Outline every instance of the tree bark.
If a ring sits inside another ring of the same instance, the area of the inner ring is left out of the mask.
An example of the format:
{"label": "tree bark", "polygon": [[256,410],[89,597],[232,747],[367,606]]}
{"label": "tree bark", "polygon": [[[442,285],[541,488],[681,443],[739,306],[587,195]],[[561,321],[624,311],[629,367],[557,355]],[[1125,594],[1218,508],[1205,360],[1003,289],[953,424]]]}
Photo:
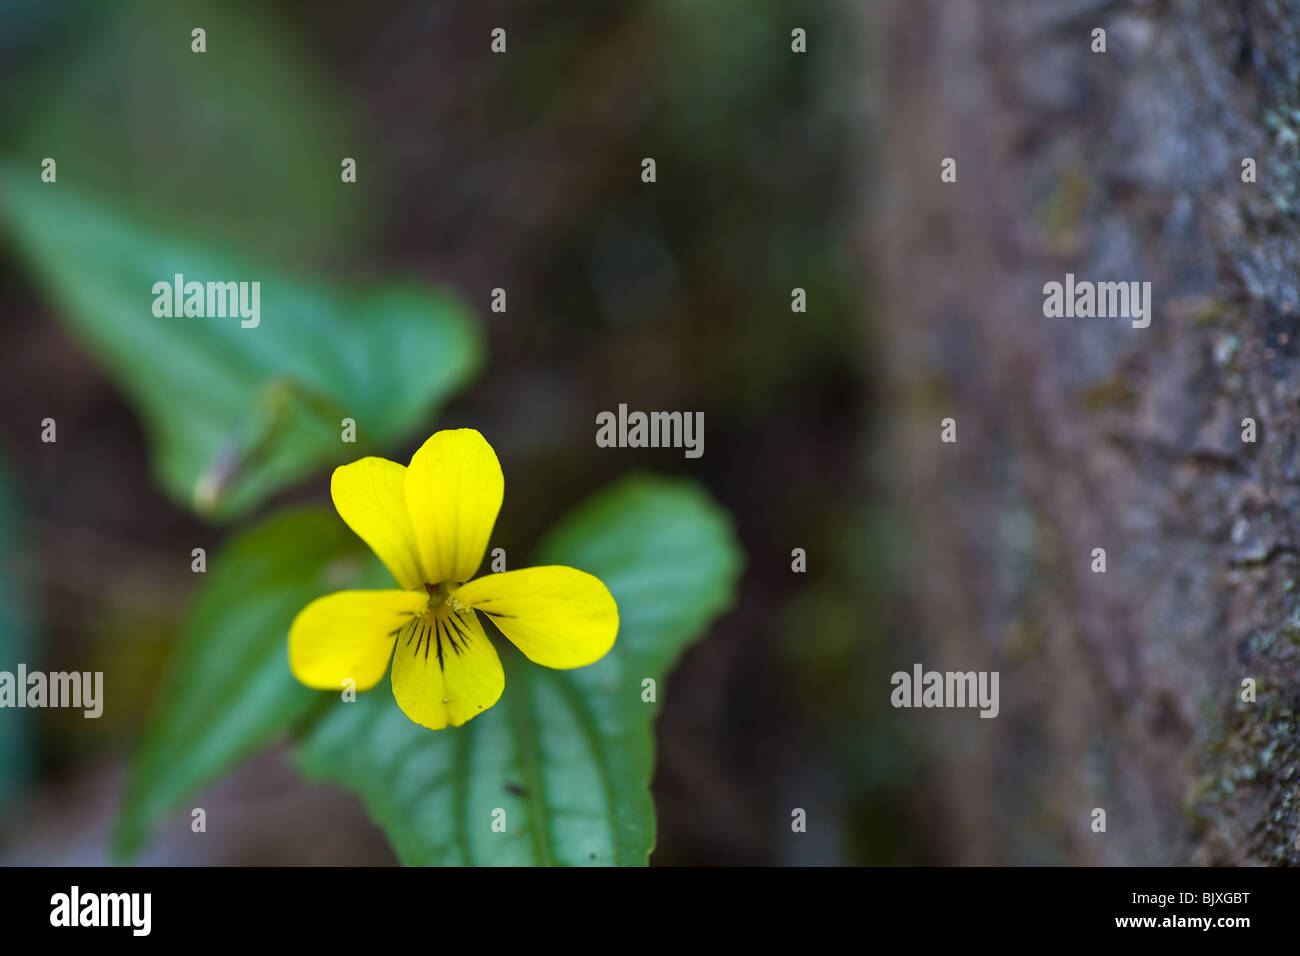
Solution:
{"label": "tree bark", "polygon": [[[1161,3],[1017,0],[884,0],[862,15],[873,58],[866,240],[875,278],[880,369],[890,379],[891,468],[910,535],[912,632],[896,650],[901,669],[915,659],[939,670],[989,669],[1001,672],[999,717],[916,712],[913,727],[926,756],[936,845],[952,863],[1300,864],[1300,731],[1300,595],[1296,590],[1300,495],[1300,275],[1300,0]],[[1153,321],[1144,330],[1121,318],[1046,318],[1043,285],[1068,273],[1086,281],[1151,281]],[[940,420],[956,419],[957,443],[940,442]],[[944,157],[957,160],[957,182],[939,181]],[[1242,182],[1242,160],[1256,161],[1258,182]],[[1094,27],[1106,30],[1106,53],[1092,52]],[[1257,422],[1257,442],[1242,441],[1245,418]],[[1106,573],[1092,571],[1095,548],[1105,548]],[[1106,810],[1106,832],[1092,829],[1095,808]],[[1254,703],[1242,700],[1246,678],[1258,686]]]}

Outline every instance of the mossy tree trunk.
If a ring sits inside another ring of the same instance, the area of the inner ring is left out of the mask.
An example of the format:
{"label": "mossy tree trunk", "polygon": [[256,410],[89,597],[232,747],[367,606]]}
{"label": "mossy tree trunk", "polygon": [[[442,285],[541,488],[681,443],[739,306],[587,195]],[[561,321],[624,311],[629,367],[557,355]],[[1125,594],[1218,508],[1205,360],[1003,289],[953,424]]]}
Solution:
{"label": "mossy tree trunk", "polygon": [[[963,863],[1300,863],[1300,589],[1300,318],[1300,1],[1160,3],[1017,0],[887,0],[862,19],[874,55],[866,245],[877,283],[882,372],[891,378],[892,467],[909,526],[914,634],[903,635],[897,653],[939,669],[1000,670],[1001,714],[994,720],[917,714],[937,823],[933,836]],[[1123,319],[1044,318],[1042,285],[1071,273],[1085,280],[1150,280],[1154,303],[1151,327],[1139,330]],[[938,440],[945,416],[957,420],[957,443]],[[944,157],[957,160],[957,182],[939,182]],[[1106,833],[1092,832],[1092,809],[1106,809]],[[1094,27],[1106,30],[1107,52],[1091,51]],[[1093,549],[1106,549],[1106,573],[1091,570]],[[1241,181],[1245,157],[1256,162],[1258,182]],[[1258,423],[1256,443],[1241,440],[1246,417]],[[1241,700],[1247,677],[1258,685],[1255,703]]]}

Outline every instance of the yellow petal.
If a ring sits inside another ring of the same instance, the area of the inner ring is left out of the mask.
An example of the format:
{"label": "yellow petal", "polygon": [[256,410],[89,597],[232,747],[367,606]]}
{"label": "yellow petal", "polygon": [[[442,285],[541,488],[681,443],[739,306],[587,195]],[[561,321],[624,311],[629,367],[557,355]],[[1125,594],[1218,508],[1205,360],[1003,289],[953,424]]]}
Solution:
{"label": "yellow petal", "polygon": [[480,565],[503,498],[504,481],[497,455],[479,432],[472,429],[442,430],[431,436],[413,456],[404,481],[406,501],[427,584],[456,584],[469,580]]}
{"label": "yellow petal", "polygon": [[452,612],[448,611],[445,617],[427,617],[407,628],[399,635],[392,668],[392,689],[399,706],[412,721],[435,730],[451,725],[458,726],[492,706],[500,697],[504,687],[504,675],[498,655],[472,611]]}
{"label": "yellow petal", "polygon": [[381,559],[400,586],[406,589],[416,588],[424,583],[414,535],[406,507],[405,486],[406,468],[398,463],[375,457],[367,457],[335,469],[331,482],[331,494],[337,511],[347,524]]}
{"label": "yellow petal", "polygon": [[506,637],[532,661],[553,668],[571,668],[587,665],[601,658],[613,646],[619,623],[617,604],[603,582],[588,573],[564,566],[546,566],[488,575],[474,580],[451,593],[456,600],[487,615]]}
{"label": "yellow petal", "polygon": [[343,689],[345,679],[354,680],[356,690],[370,689],[381,679],[387,666],[398,631],[426,608],[429,599],[425,592],[387,591],[342,591],[311,601],[294,619],[289,632],[289,656],[292,673],[302,683],[317,689]]}

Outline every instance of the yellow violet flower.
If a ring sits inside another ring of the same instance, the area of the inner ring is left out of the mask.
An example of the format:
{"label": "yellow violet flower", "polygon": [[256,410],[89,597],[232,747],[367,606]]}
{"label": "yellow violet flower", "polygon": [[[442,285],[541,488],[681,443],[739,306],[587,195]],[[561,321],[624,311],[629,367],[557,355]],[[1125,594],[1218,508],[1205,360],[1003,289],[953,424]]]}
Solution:
{"label": "yellow violet flower", "polygon": [[575,668],[595,662],[612,648],[618,628],[618,609],[605,584],[590,574],[565,566],[535,567],[472,578],[480,566],[503,499],[504,481],[497,454],[477,430],[461,429],[435,432],[415,453],[408,466],[371,456],[335,469],[330,493],[341,518],[384,563],[402,589],[338,592],[312,601],[296,616],[289,633],[289,662],[296,679],[311,688],[340,690],[350,678],[359,692],[375,686],[392,661],[391,684],[397,703],[410,719],[432,730],[462,724],[492,706],[503,694],[504,676],[500,660],[475,612],[485,615],[531,661],[552,668]]}

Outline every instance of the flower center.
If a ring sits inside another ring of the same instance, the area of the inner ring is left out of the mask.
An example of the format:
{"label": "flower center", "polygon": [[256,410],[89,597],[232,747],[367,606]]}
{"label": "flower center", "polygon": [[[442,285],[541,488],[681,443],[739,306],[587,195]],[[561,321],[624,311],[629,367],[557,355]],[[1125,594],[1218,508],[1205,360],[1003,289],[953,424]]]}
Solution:
{"label": "flower center", "polygon": [[458,585],[447,583],[430,584],[426,583],[424,587],[429,596],[429,601],[424,616],[428,618],[435,617],[445,620],[451,613],[463,613],[467,607],[454,598],[451,593]]}
{"label": "flower center", "polygon": [[444,665],[445,654],[452,653],[458,656],[465,650],[469,640],[469,634],[459,618],[469,609],[450,595],[457,585],[448,583],[426,584],[424,586],[429,596],[428,604],[422,612],[413,615],[408,623],[399,630],[399,649],[405,648],[405,652],[428,659],[433,653],[441,669]]}

